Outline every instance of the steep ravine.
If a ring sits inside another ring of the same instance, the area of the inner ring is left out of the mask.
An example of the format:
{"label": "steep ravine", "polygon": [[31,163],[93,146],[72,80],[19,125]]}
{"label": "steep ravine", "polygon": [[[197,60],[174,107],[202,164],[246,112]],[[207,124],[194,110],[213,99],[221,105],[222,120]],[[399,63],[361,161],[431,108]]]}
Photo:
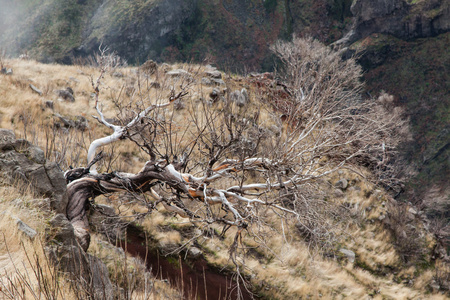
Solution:
{"label": "steep ravine", "polygon": [[[126,230],[126,240],[119,241],[118,245],[130,254],[143,260],[148,268],[156,278],[168,280],[171,284],[183,290],[184,297],[187,299],[199,299],[203,300],[210,299],[237,299],[236,285],[232,273],[221,268],[213,266],[201,255],[194,258],[184,254],[176,255],[162,255],[158,249],[140,228],[133,225],[129,225]],[[252,293],[243,288],[241,290],[243,299],[252,299]]]}

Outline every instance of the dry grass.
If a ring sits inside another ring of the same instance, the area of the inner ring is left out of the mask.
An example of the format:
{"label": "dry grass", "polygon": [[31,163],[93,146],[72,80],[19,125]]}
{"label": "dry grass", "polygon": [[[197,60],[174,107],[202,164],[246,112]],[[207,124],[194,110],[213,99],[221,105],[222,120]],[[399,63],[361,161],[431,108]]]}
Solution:
{"label": "dry grass", "polygon": [[[43,241],[46,221],[49,217],[41,207],[46,200],[34,197],[30,190],[20,195],[15,187],[1,187],[0,192],[0,299],[76,299],[68,285],[64,285],[64,278],[55,269],[49,261],[44,251]],[[37,232],[36,236],[32,238],[20,231],[17,222],[18,218]]]}
{"label": "dry grass", "polygon": [[[429,285],[435,274],[432,270],[419,270],[414,266],[404,267],[393,244],[393,237],[385,228],[380,220],[386,213],[387,196],[354,172],[346,170],[326,178],[319,184],[333,206],[345,208],[347,219],[336,222],[335,239],[326,250],[313,248],[298,234],[295,224],[287,223],[281,228],[275,215],[269,215],[267,221],[275,230],[268,227],[252,228],[254,234],[244,234],[240,249],[244,271],[250,282],[268,298],[279,299],[298,299],[308,296],[312,299],[362,299],[369,297],[376,299],[403,299],[424,298],[445,299],[441,294],[427,294]],[[91,97],[92,89],[88,75],[97,75],[96,70],[87,66],[42,65],[33,61],[13,60],[6,62],[14,71],[14,75],[2,77],[0,83],[0,127],[13,129],[18,137],[26,138],[46,150],[48,159],[58,157],[62,169],[70,165],[85,165],[87,147],[93,139],[111,133],[90,117],[95,114]],[[188,223],[186,219],[168,214],[162,206],[141,220],[141,225],[164,248],[172,249],[185,244],[189,246],[193,244],[192,236],[202,232],[195,240],[204,251],[204,255],[210,263],[234,269],[229,257],[229,248],[232,244],[237,229],[231,227],[224,237],[218,237],[223,228],[217,225],[207,226]],[[163,72],[154,74],[149,78],[137,78],[134,68],[118,69],[125,76],[117,77],[107,74],[103,82],[102,104],[105,116],[111,118],[119,114],[114,102],[124,104],[131,99],[135,101],[160,101],[168,97],[168,87],[180,85],[179,80],[166,78]],[[0,269],[3,273],[14,274],[16,266],[21,273],[26,269],[22,263],[27,261],[23,245],[39,253],[40,261],[45,261],[38,240],[30,241],[15,229],[13,218],[2,216],[0,223],[1,237],[6,243],[0,242]],[[0,206],[0,213],[17,216],[39,232],[43,231],[46,217],[31,208],[32,196],[20,196],[2,187]],[[136,173],[147,159],[132,142],[122,141],[113,147],[103,149],[109,155],[101,170],[119,170]],[[173,118],[174,129],[179,131],[179,147],[183,140],[189,140],[190,132],[186,131],[185,114],[202,110],[202,98],[207,99],[212,88],[198,84],[192,86],[186,108],[180,113],[169,109],[159,112]],[[106,244],[100,236],[94,235],[89,252],[105,260],[111,275],[117,267],[116,261],[126,262],[127,268],[146,274],[142,262],[129,258]],[[76,129],[60,129],[53,131],[55,112],[65,117],[82,116],[88,119],[89,129],[83,132]],[[180,297],[179,291],[149,276],[144,278],[152,282],[151,299],[175,299]],[[116,197],[96,198],[97,202],[115,206],[124,215],[132,216],[136,212],[142,213],[147,210],[137,203],[128,204]],[[256,101],[256,93],[250,93],[254,103],[244,111],[237,110],[236,113],[253,115],[258,109],[267,129],[277,122],[270,117],[270,111]],[[60,101],[54,91],[69,86],[74,90],[76,102],[72,103]],[[240,77],[227,78],[228,90],[249,88]],[[350,249],[356,253],[356,262],[352,264],[337,253],[340,248]],[[341,194],[335,194],[334,183],[345,177],[351,185]],[[187,69],[198,79],[204,67],[181,64],[171,67]],[[396,277],[409,276],[414,279],[412,284],[396,281],[393,275],[386,271],[396,269]],[[30,82],[44,92],[42,97],[30,90]],[[14,198],[24,198],[23,205],[15,206],[11,204]],[[54,100],[54,110],[44,107],[45,100]],[[163,85],[161,89],[149,88],[151,83],[156,81]],[[136,299],[143,298],[142,289],[136,289]],[[50,139],[56,131],[58,139]],[[364,170],[357,170],[360,174],[367,175]],[[188,138],[181,138],[184,133]]]}

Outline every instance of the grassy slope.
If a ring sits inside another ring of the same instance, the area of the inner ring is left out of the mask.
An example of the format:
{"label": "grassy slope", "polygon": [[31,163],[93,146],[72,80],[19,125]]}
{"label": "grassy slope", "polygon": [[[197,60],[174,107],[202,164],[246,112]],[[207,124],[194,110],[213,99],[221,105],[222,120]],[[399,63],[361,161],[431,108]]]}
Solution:
{"label": "grassy slope", "polygon": [[[272,250],[257,245],[253,239],[245,238],[244,243],[249,249],[244,258],[246,268],[245,273],[262,297],[282,299],[297,299],[308,295],[313,298],[358,299],[369,296],[379,299],[406,299],[422,297],[445,299],[441,294],[431,294],[429,286],[436,272],[435,267],[429,256],[434,241],[423,229],[419,218],[414,218],[414,225],[423,235],[417,237],[423,247],[423,256],[413,262],[406,263],[394,246],[396,236],[386,228],[380,217],[387,214],[390,198],[353,173],[343,172],[326,179],[322,184],[326,199],[347,208],[346,218],[341,221],[336,231],[340,233],[332,247],[321,252],[310,248],[297,232],[293,224],[286,224],[288,229],[285,238],[277,232],[261,228],[267,238],[266,243]],[[48,158],[60,157],[50,150],[46,132],[57,119],[54,114],[58,113],[68,118],[80,115],[88,118],[89,131],[81,133],[74,129],[57,131],[61,139],[55,140],[57,153],[63,153],[62,146],[68,148],[61,165],[64,170],[70,164],[83,166],[88,143],[95,138],[109,133],[89,116],[94,113],[90,96],[91,89],[87,74],[96,74],[95,70],[88,67],[45,65],[30,61],[11,60],[6,64],[14,69],[14,75],[2,77],[0,83],[1,113],[1,127],[13,129],[19,137],[26,137],[46,150]],[[196,228],[184,219],[167,214],[160,206],[153,214],[143,220],[141,224],[157,242],[162,251],[173,249],[187,241]],[[211,263],[232,269],[227,250],[232,241],[232,228],[224,240],[214,235],[197,238],[197,244]],[[132,145],[122,141],[113,151],[121,157],[112,164],[114,169],[132,172],[137,172],[145,160]],[[112,88],[103,93],[104,111],[108,118],[114,116],[114,107],[111,101],[111,95],[120,90],[121,85],[128,85],[135,73],[128,69],[123,69],[124,78],[107,75],[103,82]],[[57,102],[53,89],[64,88],[69,85],[75,90],[76,103]],[[341,177],[349,179],[350,187],[342,196],[336,196],[331,186]],[[90,252],[106,258],[101,236],[95,234]],[[33,222],[33,214],[27,214],[25,208],[17,214],[42,232],[44,217]],[[191,90],[191,101],[208,95],[212,88],[196,85]],[[227,78],[229,88],[249,87],[241,77]],[[356,262],[352,264],[338,251],[341,247],[353,250],[356,254]],[[12,209],[9,197],[1,196],[1,210]],[[28,86],[30,82],[44,91],[43,97],[33,93]],[[55,100],[53,111],[43,105],[43,100]],[[126,207],[126,214],[143,210],[140,206]],[[201,73],[201,67],[184,65],[177,66]],[[110,198],[98,198],[98,202],[114,203],[117,196]],[[19,236],[13,235],[7,245],[19,244]],[[11,226],[11,221],[3,220],[2,231]],[[182,122],[184,111],[180,111],[174,122]],[[167,90],[158,91],[160,97],[167,97]],[[1,259],[8,261],[2,248]],[[67,141],[70,136],[77,137]],[[220,232],[221,228],[212,228]],[[276,222],[275,218],[268,221]]]}

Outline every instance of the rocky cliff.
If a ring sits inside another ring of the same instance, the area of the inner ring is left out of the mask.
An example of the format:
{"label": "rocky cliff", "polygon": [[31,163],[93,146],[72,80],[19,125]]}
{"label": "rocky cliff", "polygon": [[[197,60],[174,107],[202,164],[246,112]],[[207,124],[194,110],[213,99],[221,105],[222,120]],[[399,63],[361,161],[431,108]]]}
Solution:
{"label": "rocky cliff", "polygon": [[422,38],[435,36],[450,30],[450,3],[447,1],[434,0],[430,1],[398,0],[376,0],[372,1],[360,0],[355,0],[351,7],[351,11],[354,17],[352,30],[347,34],[346,38],[352,42],[366,37],[373,33],[377,33],[388,34],[398,38],[407,40],[417,38]]}
{"label": "rocky cliff", "polygon": [[105,1],[97,8],[83,30],[81,45],[74,50],[73,55],[75,56],[82,55],[86,56],[97,50],[100,45],[107,46],[115,51],[132,63],[143,62],[150,58],[154,59],[161,55],[161,51],[172,43],[173,37],[176,31],[179,31],[182,25],[193,13],[196,6],[197,0],[190,0],[186,1],[180,0],[154,1],[149,1],[130,3],[126,5],[121,1]]}

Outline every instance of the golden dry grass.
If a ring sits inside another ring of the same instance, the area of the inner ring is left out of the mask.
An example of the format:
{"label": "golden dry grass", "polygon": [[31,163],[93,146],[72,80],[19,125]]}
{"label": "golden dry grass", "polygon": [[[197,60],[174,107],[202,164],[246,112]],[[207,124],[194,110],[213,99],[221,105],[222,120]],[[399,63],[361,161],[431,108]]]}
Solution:
{"label": "golden dry grass", "polygon": [[[0,187],[0,299],[35,299],[39,298],[46,299],[45,293],[42,286],[54,288],[52,293],[58,298],[73,299],[76,298],[68,286],[64,284],[64,278],[57,273],[44,252],[44,245],[46,220],[51,216],[39,207],[47,200],[34,197],[30,190],[23,193],[18,193],[16,187]],[[37,232],[35,237],[31,238],[20,230],[18,224],[18,218]]]}
{"label": "golden dry grass", "polygon": [[[433,277],[433,270],[420,270],[414,266],[404,267],[392,243],[393,238],[378,219],[386,213],[386,206],[382,204],[389,201],[386,195],[354,172],[345,170],[325,178],[321,186],[335,204],[347,207],[349,219],[339,223],[335,230],[341,234],[336,240],[335,249],[329,250],[329,256],[309,246],[296,231],[294,224],[285,224],[285,228],[277,227],[275,232],[268,227],[257,228],[257,235],[243,235],[242,243],[247,249],[247,254],[242,256],[245,274],[249,275],[250,282],[261,290],[266,297],[276,299],[297,299],[307,297],[311,299],[364,299],[370,297],[374,299],[445,299],[441,294],[429,294],[429,285]],[[96,76],[98,71],[90,67],[50,65],[39,64],[33,61],[11,60],[6,62],[14,71],[14,75],[0,77],[0,123],[2,127],[12,129],[18,137],[24,137],[43,148],[61,151],[61,147],[67,147],[66,157],[61,162],[62,168],[72,164],[85,165],[87,147],[93,139],[112,133],[90,117],[96,114],[91,94],[92,89],[88,75]],[[113,100],[126,104],[130,99],[155,103],[167,99],[169,86],[179,86],[180,80],[166,78],[163,72],[157,73],[148,79],[142,79],[139,90],[134,68],[118,69],[125,76],[117,78],[108,73],[103,80],[101,99],[105,116],[112,119],[117,113]],[[186,243],[190,247],[189,236],[178,232],[194,225],[181,217],[168,214],[161,205],[141,222],[144,229],[163,247],[172,249]],[[229,256],[229,247],[233,243],[236,229],[231,227],[223,239],[214,234],[200,236],[197,241],[209,263],[234,269]],[[6,243],[13,253],[13,257],[7,258],[5,246],[0,246],[0,269],[13,273],[12,262],[18,266],[24,260],[23,243],[37,249],[35,243],[26,240],[15,230],[7,230],[13,223],[10,218],[2,218],[0,224]],[[213,88],[198,84],[191,86],[186,109],[173,115],[171,108],[161,112],[172,118],[174,127],[179,133],[179,145],[184,140],[189,140],[190,134],[185,123],[186,113],[194,113],[202,110],[202,103],[199,99],[207,97]],[[147,159],[132,142],[121,141],[116,146],[103,149],[113,157],[113,169],[137,173]],[[67,130],[75,137],[65,141],[63,134],[50,148],[45,129],[55,121],[55,113],[65,116],[82,116],[88,119],[89,129],[83,133],[73,129]],[[22,208],[17,208],[10,205],[12,198],[3,193],[0,205],[0,210],[16,215],[29,225],[42,230],[43,216],[28,213]],[[104,259],[111,273],[114,268],[113,261],[120,258],[113,248],[106,247],[100,236],[94,235],[89,252]],[[156,299],[172,299],[180,296],[177,289],[171,289],[163,282],[154,281],[156,286],[151,295]],[[270,110],[253,100],[253,104],[243,113],[253,114],[261,105],[260,116],[268,129],[275,122],[270,116]],[[72,103],[60,101],[54,91],[68,86],[74,90],[76,101]],[[383,274],[379,270],[398,269],[401,275],[407,275],[414,279],[413,285],[395,281],[394,274]],[[341,196],[335,196],[333,186],[340,178],[345,178],[352,184]],[[228,89],[233,90],[248,87],[242,77],[227,78]],[[203,66],[180,64],[171,67],[175,69],[183,68],[198,77],[204,70]],[[356,253],[356,263],[351,263],[337,253],[340,248],[350,249]],[[145,212],[143,207],[133,203],[122,214],[131,216],[135,212]],[[123,257],[134,270],[143,270],[142,262]],[[118,198],[96,198],[97,203],[118,205]],[[29,88],[30,82],[44,92],[40,97]],[[146,89],[154,81],[158,81],[164,86],[160,89]],[[267,222],[271,224],[280,224],[274,215],[269,215]],[[54,100],[54,109],[45,108],[45,100]],[[219,234],[223,228],[217,225],[212,225],[210,229]],[[206,229],[203,225],[194,223],[196,232]],[[358,170],[360,174],[367,175],[364,170]],[[256,93],[250,93],[254,100]],[[181,138],[184,133],[188,138]],[[108,166],[104,163],[103,170]]]}

